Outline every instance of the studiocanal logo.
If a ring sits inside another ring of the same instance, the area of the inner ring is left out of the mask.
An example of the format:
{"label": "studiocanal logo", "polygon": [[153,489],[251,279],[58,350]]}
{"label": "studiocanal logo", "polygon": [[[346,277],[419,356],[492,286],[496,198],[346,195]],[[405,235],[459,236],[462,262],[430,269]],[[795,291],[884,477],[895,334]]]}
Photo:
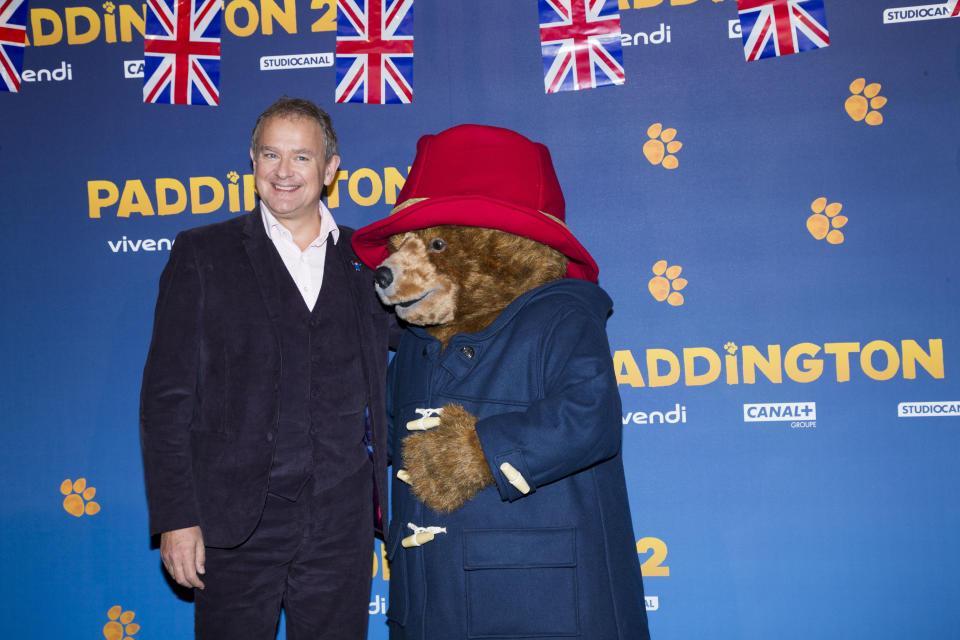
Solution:
{"label": "studiocanal logo", "polygon": [[334,56],[332,52],[319,52],[317,53],[293,54],[284,55],[266,56],[261,57],[259,61],[259,70],[264,71],[324,67],[331,67],[334,63]]}
{"label": "studiocanal logo", "polygon": [[956,417],[960,416],[960,401],[955,400],[953,401],[933,401],[911,402],[902,402],[898,404],[897,416],[901,418],[918,417]]}
{"label": "studiocanal logo", "polygon": [[885,9],[883,15],[883,23],[888,24],[960,17],[960,0],[953,0],[949,2],[936,4]]}
{"label": "studiocanal logo", "polygon": [[664,387],[681,383],[687,386],[704,386],[723,380],[727,385],[756,384],[759,376],[772,384],[781,384],[786,380],[801,383],[810,383],[822,379],[848,383],[856,373],[877,381],[890,380],[898,376],[910,380],[917,378],[918,366],[934,379],[944,379],[943,339],[927,339],[925,348],[915,339],[903,339],[896,343],[885,340],[872,340],[864,344],[857,342],[830,342],[820,345],[809,342],[801,342],[788,347],[773,343],[763,348],[752,345],[739,346],[729,341],[723,346],[724,356],[709,347],[685,347],[678,352],[662,348],[647,348],[639,361],[645,365],[643,372],[632,350],[618,350],[614,352],[613,361],[618,383],[638,387]]}

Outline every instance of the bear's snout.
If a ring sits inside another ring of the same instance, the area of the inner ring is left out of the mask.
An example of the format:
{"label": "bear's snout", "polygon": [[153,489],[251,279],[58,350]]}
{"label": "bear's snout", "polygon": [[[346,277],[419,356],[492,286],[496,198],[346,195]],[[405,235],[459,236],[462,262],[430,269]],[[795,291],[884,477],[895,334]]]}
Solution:
{"label": "bear's snout", "polygon": [[379,266],[374,273],[374,279],[377,286],[382,289],[385,289],[390,286],[393,281],[393,274],[390,268],[385,266]]}

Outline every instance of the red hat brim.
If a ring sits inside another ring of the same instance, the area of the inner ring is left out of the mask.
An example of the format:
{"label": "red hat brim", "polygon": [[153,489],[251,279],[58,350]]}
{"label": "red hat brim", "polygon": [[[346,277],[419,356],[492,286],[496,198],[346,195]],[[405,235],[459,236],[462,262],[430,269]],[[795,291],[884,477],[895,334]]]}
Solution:
{"label": "red hat brim", "polygon": [[388,257],[387,242],[391,235],[439,225],[472,226],[500,230],[540,242],[557,250],[569,259],[566,277],[581,279],[596,283],[598,279],[598,268],[592,257],[563,223],[548,214],[480,195],[423,198],[405,206],[401,203],[390,216],[359,229],[352,235],[352,245],[356,254],[367,266],[374,269]]}

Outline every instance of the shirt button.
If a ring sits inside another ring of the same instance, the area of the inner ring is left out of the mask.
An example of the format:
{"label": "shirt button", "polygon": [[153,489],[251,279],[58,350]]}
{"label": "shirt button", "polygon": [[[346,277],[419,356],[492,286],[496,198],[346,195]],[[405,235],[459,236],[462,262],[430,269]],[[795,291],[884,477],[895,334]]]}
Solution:
{"label": "shirt button", "polygon": [[274,438],[274,434],[272,432],[268,432],[266,435],[266,439],[268,442],[272,442]]}

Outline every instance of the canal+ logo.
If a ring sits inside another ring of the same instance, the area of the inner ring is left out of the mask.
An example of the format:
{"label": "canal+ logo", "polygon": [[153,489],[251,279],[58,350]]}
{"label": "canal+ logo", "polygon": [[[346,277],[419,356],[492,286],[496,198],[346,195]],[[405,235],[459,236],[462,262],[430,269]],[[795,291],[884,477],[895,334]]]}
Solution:
{"label": "canal+ logo", "polygon": [[790,422],[791,428],[814,428],[816,424],[817,414],[815,402],[787,402],[783,403],[767,403],[743,404],[743,416],[744,422]]}

